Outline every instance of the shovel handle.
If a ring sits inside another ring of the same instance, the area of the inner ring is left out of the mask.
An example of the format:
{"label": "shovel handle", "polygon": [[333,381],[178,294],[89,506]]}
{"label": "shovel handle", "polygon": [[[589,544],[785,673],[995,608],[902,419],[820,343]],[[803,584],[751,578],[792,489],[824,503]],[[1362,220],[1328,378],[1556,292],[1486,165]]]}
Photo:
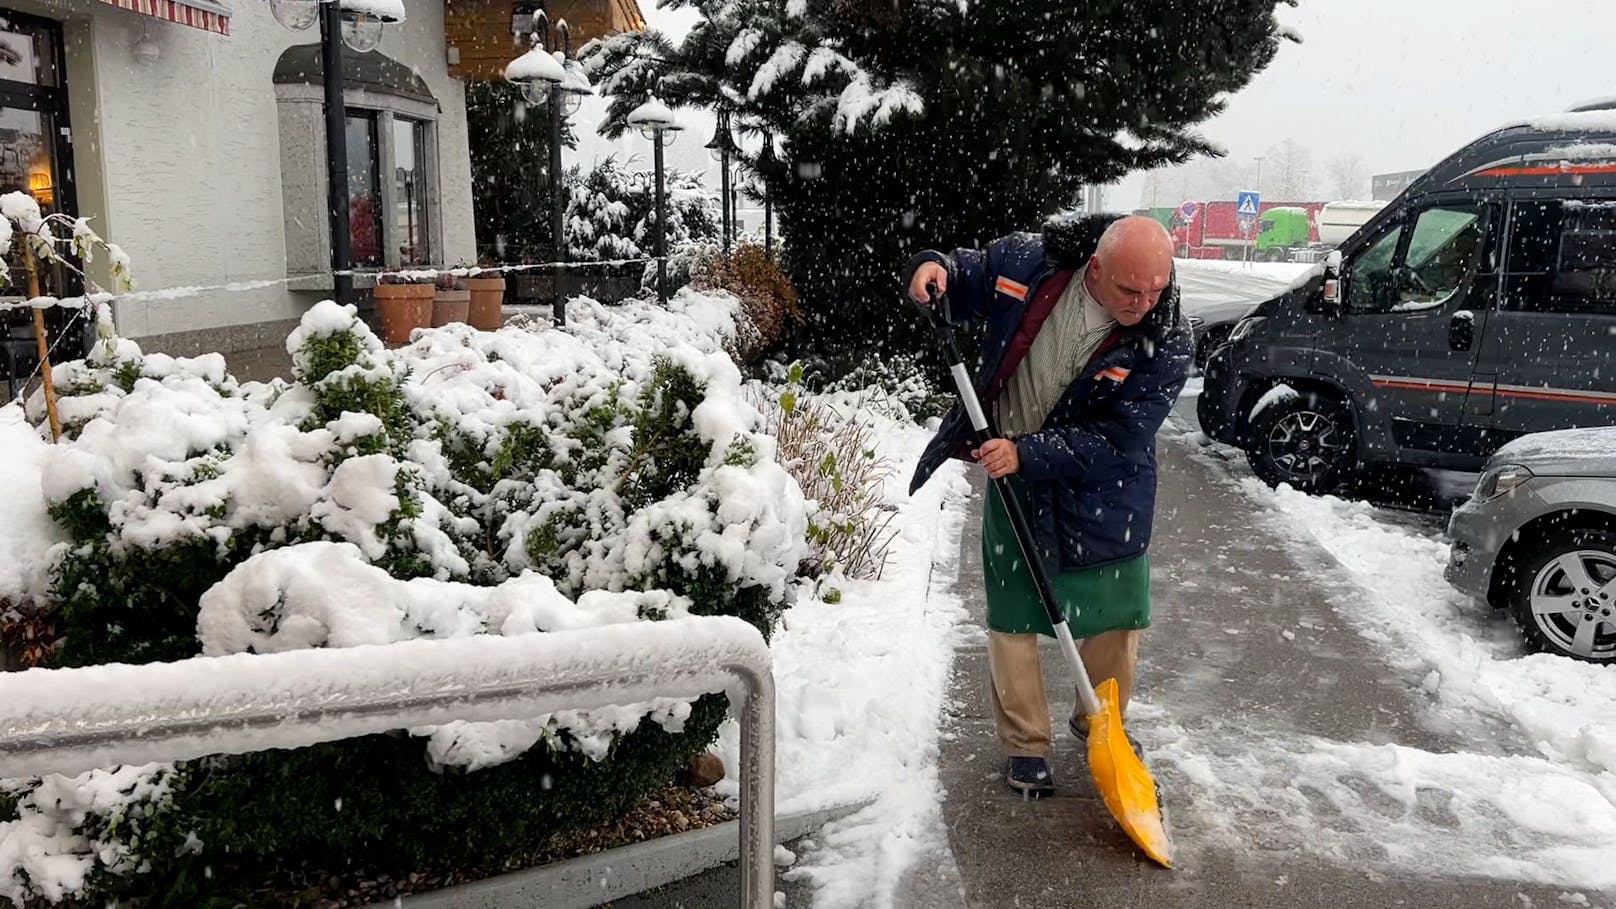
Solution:
{"label": "shovel handle", "polygon": [[[999,477],[992,480],[1008,515],[1019,547],[1032,575],[1042,606],[1060,644],[1062,652],[1075,678],[1078,696],[1086,715],[1097,716],[1102,709],[1054,593],[1047,568],[1036,548],[1030,523],[1008,477]],[[946,300],[946,295],[937,291],[934,285],[928,285],[928,302],[915,302],[937,338],[939,348],[946,359],[957,393],[970,420],[977,446],[999,437],[984,411],[970,375],[964,363],[953,329],[946,319],[939,318],[938,311]]]}

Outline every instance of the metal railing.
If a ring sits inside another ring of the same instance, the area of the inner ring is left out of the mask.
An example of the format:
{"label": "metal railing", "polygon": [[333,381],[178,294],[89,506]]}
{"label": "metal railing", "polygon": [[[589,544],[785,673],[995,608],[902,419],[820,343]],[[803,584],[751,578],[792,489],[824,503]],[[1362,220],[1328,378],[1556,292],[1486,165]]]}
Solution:
{"label": "metal railing", "polygon": [[98,768],[297,747],[404,728],[467,721],[520,720],[564,709],[586,709],[727,691],[733,706],[740,694],[741,905],[747,909],[773,907],[775,691],[769,649],[755,628],[734,617],[694,617],[508,637],[486,636],[258,655],[242,654],[136,666],[122,665],[0,673],[0,777],[79,773]]}

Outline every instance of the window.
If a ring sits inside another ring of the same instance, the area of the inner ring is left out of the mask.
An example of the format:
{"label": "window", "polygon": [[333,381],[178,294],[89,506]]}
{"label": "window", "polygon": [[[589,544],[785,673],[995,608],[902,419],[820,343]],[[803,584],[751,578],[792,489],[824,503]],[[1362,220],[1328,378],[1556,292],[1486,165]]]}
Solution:
{"label": "window", "polygon": [[52,87],[57,85],[57,59],[53,30],[34,24],[25,17],[20,17],[0,10],[0,79],[37,86]]}
{"label": "window", "polygon": [[1504,308],[1520,311],[1616,315],[1616,201],[1535,200],[1518,202],[1512,207],[1509,246],[1505,276]]}
{"label": "window", "polygon": [[[61,85],[60,30],[58,24],[7,11],[0,11],[0,193],[22,191],[32,195],[47,214],[72,209],[75,201],[71,184],[71,149],[63,129],[67,125],[66,89]],[[77,292],[77,280],[59,266],[43,266],[41,278],[44,292],[60,294]],[[13,244],[5,259],[14,283],[0,290],[4,296],[24,293],[21,244]]]}
{"label": "window", "polygon": [[400,264],[406,266],[425,265],[431,261],[427,199],[428,182],[425,167],[427,156],[427,123],[396,116],[393,120],[393,153],[395,181],[393,196],[393,236],[397,238]]}
{"label": "window", "polygon": [[[348,178],[351,262],[360,272],[441,265],[444,246],[439,211],[437,123],[444,112],[421,77],[413,68],[376,52],[362,54],[343,49],[345,82],[345,136]],[[287,272],[299,280],[300,289],[329,287],[332,253],[323,224],[329,223],[322,136],[324,92],[319,44],[292,46],[283,52],[272,73],[282,133],[298,140],[282,142],[281,161]]]}
{"label": "window", "polygon": [[1484,209],[1473,206],[1442,206],[1421,210],[1413,220],[1385,234],[1356,258],[1349,271],[1348,304],[1351,311],[1361,313],[1415,312],[1440,307],[1465,287],[1481,248]]}
{"label": "window", "polygon": [[[1390,310],[1391,294],[1391,271],[1394,256],[1403,232],[1400,227],[1386,232],[1353,260],[1349,268],[1347,302],[1350,311],[1365,313]],[[1386,302],[1384,306],[1377,304],[1383,298]]]}
{"label": "window", "polygon": [[382,241],[382,200],[380,184],[379,148],[376,117],[370,112],[349,110],[346,115],[350,222],[353,263],[359,266],[379,266],[384,264]]}

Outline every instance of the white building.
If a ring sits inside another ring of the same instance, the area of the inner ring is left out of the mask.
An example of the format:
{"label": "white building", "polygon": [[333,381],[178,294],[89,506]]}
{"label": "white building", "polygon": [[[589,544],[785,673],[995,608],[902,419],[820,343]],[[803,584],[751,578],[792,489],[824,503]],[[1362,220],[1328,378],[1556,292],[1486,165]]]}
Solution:
{"label": "white building", "polygon": [[[228,8],[210,0],[3,0],[0,4],[0,191],[30,188],[49,208],[89,216],[100,233],[129,252],[140,291],[116,304],[121,331],[163,351],[230,350],[277,343],[309,304],[330,291],[323,119],[317,30],[294,32],[275,21],[265,0],[234,0]],[[411,1],[406,22],[388,26],[376,52],[346,53],[349,163],[356,262],[375,267],[471,261],[474,248],[463,83],[447,74],[443,3]]]}

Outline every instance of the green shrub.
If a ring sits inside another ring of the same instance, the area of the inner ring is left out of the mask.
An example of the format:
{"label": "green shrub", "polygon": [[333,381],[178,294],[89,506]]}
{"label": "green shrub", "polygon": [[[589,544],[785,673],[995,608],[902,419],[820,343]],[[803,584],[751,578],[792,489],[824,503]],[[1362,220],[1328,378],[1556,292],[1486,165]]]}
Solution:
{"label": "green shrub", "polygon": [[[98,471],[81,470],[83,486],[49,507],[73,542],[54,567],[55,621],[64,638],[59,666],[183,659],[201,652],[197,616],[202,596],[257,553],[317,541],[352,542],[370,563],[398,581],[427,577],[491,587],[531,568],[548,575],[569,598],[600,588],[670,592],[693,615],[739,615],[768,635],[784,604],[787,579],[806,550],[806,519],[800,495],[777,465],[756,463],[764,417],[739,411],[723,424],[751,427],[732,437],[707,438],[693,417],[720,381],[724,401],[741,401],[738,370],[647,356],[612,368],[576,349],[578,336],[603,349],[611,327],[513,340],[447,328],[398,353],[383,352],[358,322],[321,303],[291,340],[298,382],[246,392],[223,376],[178,430],[201,450],[172,449],[175,436],[119,438],[89,424],[196,387],[184,366],[159,375],[150,358],[64,370],[85,401],[82,437],[63,443],[65,461],[99,460]],[[557,833],[606,821],[660,787],[713,740],[726,712],[721,696],[697,699],[678,733],[646,720],[593,757],[564,725],[512,759],[476,770],[429,764],[420,737],[399,732],[293,750],[210,758],[159,769],[161,789],[64,821],[89,842],[93,895],[147,897],[151,906],[248,902],[253,873],[279,864],[388,871],[503,867]],[[723,482],[764,505],[751,520],[777,541],[768,553],[748,545],[745,564],[702,549],[700,533],[715,526]],[[581,359],[566,381],[548,386],[527,376],[515,359],[543,365],[559,350]],[[28,799],[40,781],[21,781],[0,811],[42,811]],[[134,473],[120,473],[130,446],[155,446]],[[624,561],[630,538],[654,542],[653,551]],[[654,600],[639,609],[644,621],[670,614]],[[129,371],[154,381],[116,385],[114,372]],[[694,526],[692,503],[701,503],[711,527]],[[254,620],[277,627],[279,605]],[[287,486],[262,489],[265,469]]]}

